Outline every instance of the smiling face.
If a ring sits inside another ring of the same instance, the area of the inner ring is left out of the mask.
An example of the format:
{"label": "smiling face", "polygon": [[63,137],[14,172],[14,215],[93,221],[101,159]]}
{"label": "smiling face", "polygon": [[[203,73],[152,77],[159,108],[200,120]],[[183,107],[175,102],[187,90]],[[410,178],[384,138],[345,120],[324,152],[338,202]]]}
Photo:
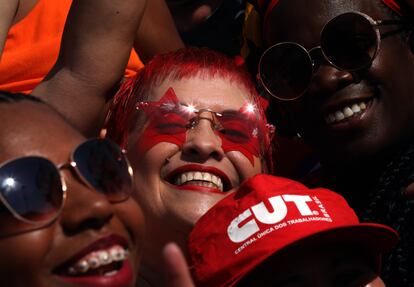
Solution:
{"label": "smiling face", "polygon": [[[175,133],[173,139],[164,136],[155,140],[149,149],[140,148],[142,141],[146,141],[148,137],[146,133],[151,125],[151,120],[147,119],[137,127],[136,131],[130,138],[128,145],[128,156],[134,169],[137,188],[136,198],[141,203],[148,222],[147,227],[149,235],[148,246],[144,249],[150,253],[157,254],[164,243],[175,240],[184,246],[187,236],[194,224],[211,206],[237,188],[242,181],[260,172],[262,168],[259,158],[247,152],[242,153],[236,145],[232,148],[222,143],[226,140],[213,126],[215,114],[205,110],[198,113],[198,123],[191,128],[185,128],[182,138]],[[148,101],[153,102],[158,102],[165,97],[167,91],[172,87],[179,102],[185,104],[191,104],[198,110],[208,109],[218,113],[229,110],[238,111],[244,106],[249,99],[245,90],[225,79],[220,78],[204,79],[197,76],[177,81],[166,80],[151,91]],[[152,261],[156,264],[157,257],[143,255]]]}
{"label": "smiling face", "polygon": [[[132,198],[117,204],[111,204],[102,193],[88,187],[69,169],[63,169],[61,173],[67,185],[67,197],[62,212],[57,219],[49,225],[17,234],[0,234],[0,268],[3,274],[0,279],[1,286],[99,286],[134,286],[135,277],[134,272],[138,267],[138,259],[141,255],[141,245],[144,227],[142,214],[136,203]],[[0,163],[23,156],[40,156],[48,159],[56,165],[68,162],[72,151],[85,140],[82,136],[66,123],[53,111],[45,105],[26,102],[0,105],[2,137],[0,139]],[[8,220],[17,227],[25,224],[13,217],[1,204],[0,213],[1,221]],[[111,263],[105,260],[109,253],[109,259],[118,260]],[[89,268],[85,274],[80,267]],[[101,268],[94,265],[99,262]],[[111,276],[104,276],[108,272]],[[129,255],[124,252],[128,249]]]}
{"label": "smiling face", "polygon": [[[303,99],[287,103],[279,103],[287,112],[291,122],[298,132],[314,147],[320,152],[325,161],[339,165],[381,153],[388,147],[406,140],[414,135],[414,104],[412,92],[414,88],[414,57],[407,43],[402,39],[401,34],[393,34],[382,39],[379,52],[371,67],[365,70],[353,73],[338,70],[330,65],[324,64],[318,69]],[[265,38],[267,46],[286,41],[296,42],[304,46],[308,50],[320,44],[320,33],[324,25],[335,16],[350,11],[359,11],[368,15],[375,20],[390,19],[391,17],[381,1],[358,1],[338,0],[334,1],[293,0],[280,2],[269,16]],[[381,32],[394,30],[395,27],[380,27]]]}

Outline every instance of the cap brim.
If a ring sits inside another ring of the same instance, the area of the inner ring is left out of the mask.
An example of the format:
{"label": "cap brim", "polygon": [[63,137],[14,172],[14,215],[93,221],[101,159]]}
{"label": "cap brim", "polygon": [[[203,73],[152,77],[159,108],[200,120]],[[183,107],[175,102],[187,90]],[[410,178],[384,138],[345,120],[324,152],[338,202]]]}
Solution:
{"label": "cap brim", "polygon": [[301,238],[289,244],[284,245],[274,252],[263,258],[255,264],[244,270],[226,286],[231,287],[238,283],[267,260],[276,256],[282,251],[288,248],[295,248],[311,246],[328,243],[343,244],[352,244],[367,251],[373,255],[371,259],[374,264],[375,271],[379,273],[381,264],[380,259],[380,255],[390,250],[398,241],[399,237],[395,230],[387,226],[373,223],[360,223],[362,224],[334,228],[326,230],[310,235]]}

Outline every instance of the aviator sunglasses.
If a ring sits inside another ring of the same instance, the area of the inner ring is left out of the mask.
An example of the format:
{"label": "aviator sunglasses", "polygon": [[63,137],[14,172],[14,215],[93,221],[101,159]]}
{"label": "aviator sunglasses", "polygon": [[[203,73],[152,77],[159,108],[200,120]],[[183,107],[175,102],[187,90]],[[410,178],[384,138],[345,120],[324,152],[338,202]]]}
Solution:
{"label": "aviator sunglasses", "polygon": [[284,42],[273,45],[266,50],[261,57],[259,63],[259,79],[263,87],[269,94],[278,99],[284,101],[294,100],[300,98],[306,91],[314,75],[323,60],[336,68],[344,71],[353,72],[369,68],[377,55],[380,48],[381,39],[389,35],[407,30],[407,28],[402,28],[380,35],[379,26],[392,25],[405,25],[409,24],[400,20],[374,20],[367,15],[359,12],[348,12],[333,18],[324,26],[321,32],[320,45],[309,50],[309,51],[299,44],[292,42]]}
{"label": "aviator sunglasses", "polygon": [[[44,157],[34,156],[22,157],[10,160],[0,165],[0,235],[24,231],[45,226],[55,220],[62,210],[66,197],[66,184],[60,173],[61,169],[71,169],[84,184],[104,194],[111,203],[121,202],[129,198],[132,185],[132,170],[122,150],[114,143],[106,139],[92,139],[84,142],[75,148],[70,157],[70,162],[57,165]],[[19,223],[8,220],[7,214],[11,215],[18,219]]]}

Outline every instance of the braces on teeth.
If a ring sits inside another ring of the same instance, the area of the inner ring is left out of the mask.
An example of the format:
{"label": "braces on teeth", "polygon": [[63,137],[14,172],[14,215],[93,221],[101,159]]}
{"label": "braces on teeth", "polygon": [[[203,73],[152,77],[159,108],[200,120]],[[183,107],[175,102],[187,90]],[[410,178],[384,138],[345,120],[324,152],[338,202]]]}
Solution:
{"label": "braces on teeth", "polygon": [[113,262],[117,262],[125,260],[128,256],[129,252],[120,246],[115,246],[108,250],[104,250],[93,252],[80,260],[73,266],[69,267],[68,274],[73,275],[84,273],[92,269],[96,269],[102,266],[107,265]]}

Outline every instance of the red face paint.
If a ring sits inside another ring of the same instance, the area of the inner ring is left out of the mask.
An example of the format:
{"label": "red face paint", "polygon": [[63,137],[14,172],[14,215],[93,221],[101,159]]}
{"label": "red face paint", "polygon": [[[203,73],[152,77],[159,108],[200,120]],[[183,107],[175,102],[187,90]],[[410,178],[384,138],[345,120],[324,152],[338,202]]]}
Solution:
{"label": "red face paint", "polygon": [[[223,152],[237,151],[241,152],[254,166],[254,157],[259,157],[267,144],[266,137],[266,121],[262,119],[258,119],[258,114],[252,105],[247,103],[237,111],[226,111],[218,113],[208,110],[200,110],[194,109],[180,103],[172,88],[169,88],[162,98],[157,102],[139,103],[137,109],[144,111],[148,118],[147,122],[147,126],[138,141],[138,149],[143,153],[147,151],[155,145],[161,142],[168,142],[181,147],[184,143],[186,139],[186,134],[188,130],[197,125],[200,119],[207,119],[212,122],[212,127],[217,135],[221,138]],[[206,112],[212,113],[212,119],[200,115]]]}

